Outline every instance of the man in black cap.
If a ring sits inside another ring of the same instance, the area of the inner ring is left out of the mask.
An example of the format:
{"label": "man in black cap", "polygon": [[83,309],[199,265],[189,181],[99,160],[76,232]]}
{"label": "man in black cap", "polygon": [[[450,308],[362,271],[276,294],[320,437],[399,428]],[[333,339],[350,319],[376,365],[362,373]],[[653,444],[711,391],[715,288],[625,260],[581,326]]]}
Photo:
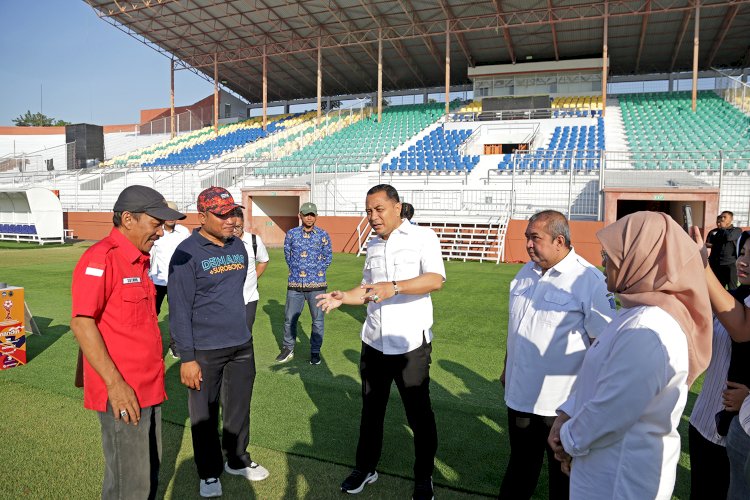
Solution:
{"label": "man in black cap", "polygon": [[[256,371],[252,335],[246,323],[245,304],[242,290],[247,275],[248,255],[243,242],[233,236],[236,219],[235,210],[241,208],[225,188],[211,187],[200,193],[197,203],[201,226],[177,247],[169,265],[168,294],[170,301],[170,327],[181,361],[180,373],[181,381],[188,389],[188,401],[194,457],[200,479],[199,492],[202,497],[222,496],[220,477],[222,471],[254,481],[265,479],[270,474],[266,469],[252,460],[248,452],[250,403]],[[222,407],[222,436],[219,440],[218,425],[220,403]]]}
{"label": "man in black cap", "polygon": [[163,234],[162,225],[164,221],[185,219],[185,215],[168,207],[163,195],[150,188],[136,185],[124,189],[114,205],[113,228],[108,236],[88,249],[82,256],[74,270],[72,284],[72,313],[71,328],[83,351],[84,393],[84,407],[98,412],[101,426],[105,469],[102,491],[102,499],[155,498],[161,454],[161,403],[165,398],[164,367],[161,336],[155,310],[155,288],[148,275],[150,251],[155,241]]}

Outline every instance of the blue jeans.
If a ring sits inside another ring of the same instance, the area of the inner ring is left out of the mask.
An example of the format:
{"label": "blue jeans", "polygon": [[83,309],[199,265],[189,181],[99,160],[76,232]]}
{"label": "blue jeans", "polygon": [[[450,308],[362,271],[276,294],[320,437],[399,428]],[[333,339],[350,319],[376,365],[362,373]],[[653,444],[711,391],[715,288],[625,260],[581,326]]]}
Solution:
{"label": "blue jeans", "polygon": [[317,301],[315,298],[318,294],[326,293],[325,290],[307,291],[287,290],[285,310],[284,337],[283,346],[289,349],[293,350],[295,345],[297,334],[297,322],[307,301],[312,319],[312,329],[310,339],[311,353],[320,353],[323,341],[324,329],[324,314],[322,310],[316,306]]}
{"label": "blue jeans", "polygon": [[745,466],[750,456],[750,437],[743,429],[739,423],[739,418],[735,416],[730,425],[729,431],[726,440],[727,454],[729,458],[730,468],[730,480],[729,491],[727,499],[732,500],[746,499],[750,498],[750,489],[745,477]]}

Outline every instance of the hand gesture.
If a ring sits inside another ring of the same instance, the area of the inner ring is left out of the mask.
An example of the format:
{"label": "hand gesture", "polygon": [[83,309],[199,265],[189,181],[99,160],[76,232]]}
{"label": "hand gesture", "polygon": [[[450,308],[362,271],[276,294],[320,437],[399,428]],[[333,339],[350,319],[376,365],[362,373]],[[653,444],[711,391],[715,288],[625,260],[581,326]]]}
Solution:
{"label": "hand gesture", "polygon": [[318,301],[316,304],[326,314],[342,305],[344,297],[344,293],[340,290],[336,290],[329,293],[320,294],[315,297]]}

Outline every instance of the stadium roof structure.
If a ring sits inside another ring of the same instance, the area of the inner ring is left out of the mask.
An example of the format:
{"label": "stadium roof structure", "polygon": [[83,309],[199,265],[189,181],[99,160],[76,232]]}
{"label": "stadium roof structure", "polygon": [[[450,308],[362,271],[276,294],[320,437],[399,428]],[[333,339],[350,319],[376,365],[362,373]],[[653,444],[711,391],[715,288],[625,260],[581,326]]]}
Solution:
{"label": "stadium roof structure", "polygon": [[213,80],[215,60],[220,84],[251,102],[261,102],[263,66],[266,61],[269,100],[291,100],[316,96],[318,63],[320,55],[323,93],[328,96],[370,93],[377,88],[378,46],[382,40],[383,90],[398,90],[446,86],[446,35],[449,31],[451,85],[468,83],[467,68],[479,65],[602,57],[605,25],[611,74],[621,75],[672,72],[692,69],[694,21],[699,12],[699,68],[750,66],[750,0],[613,0],[593,2],[570,0],[106,0],[85,0],[102,18],[185,67]]}

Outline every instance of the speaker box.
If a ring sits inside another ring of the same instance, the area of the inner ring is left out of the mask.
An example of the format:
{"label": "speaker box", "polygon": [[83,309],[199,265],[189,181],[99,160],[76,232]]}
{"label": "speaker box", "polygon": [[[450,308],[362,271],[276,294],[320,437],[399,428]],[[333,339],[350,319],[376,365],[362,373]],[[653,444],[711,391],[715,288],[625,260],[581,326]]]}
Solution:
{"label": "speaker box", "polygon": [[103,127],[89,124],[74,124],[65,127],[66,135],[66,143],[75,142],[74,155],[74,159],[69,160],[67,168],[70,170],[84,168],[88,165],[95,164],[104,160],[104,150]]}

